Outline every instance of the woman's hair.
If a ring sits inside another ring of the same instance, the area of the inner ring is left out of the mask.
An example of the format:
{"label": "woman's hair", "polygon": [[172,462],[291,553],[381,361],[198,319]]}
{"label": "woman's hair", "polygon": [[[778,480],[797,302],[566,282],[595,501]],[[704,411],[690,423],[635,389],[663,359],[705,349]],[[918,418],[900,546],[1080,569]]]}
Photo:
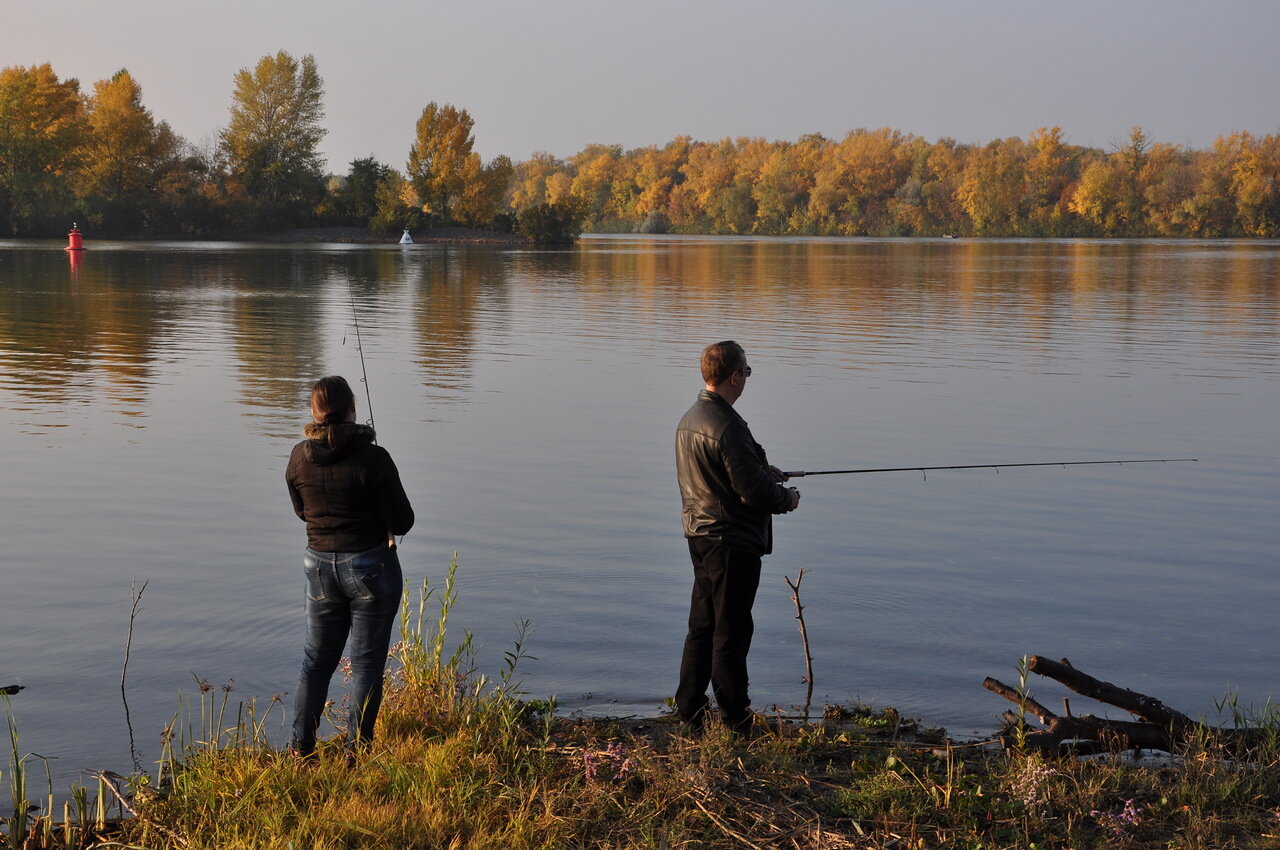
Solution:
{"label": "woman's hair", "polygon": [[[342,376],[325,376],[316,381],[312,387],[310,397],[312,416],[319,425],[332,426],[344,422],[355,407],[354,394],[347,381]],[[327,438],[330,448],[336,448],[334,428],[329,427]]]}
{"label": "woman's hair", "polygon": [[701,361],[701,374],[706,383],[713,386],[723,383],[734,373],[741,370],[745,361],[745,352],[739,344],[730,339],[707,346],[703,351]]}

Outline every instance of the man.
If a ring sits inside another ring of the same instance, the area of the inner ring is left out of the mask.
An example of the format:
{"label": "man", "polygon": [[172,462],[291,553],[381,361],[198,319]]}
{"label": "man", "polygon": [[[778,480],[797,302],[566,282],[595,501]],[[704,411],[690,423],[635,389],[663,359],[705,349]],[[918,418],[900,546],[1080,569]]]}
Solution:
{"label": "man", "polygon": [[675,704],[682,719],[694,732],[704,728],[707,718],[707,686],[710,682],[724,723],[736,733],[747,733],[752,725],[746,661],[753,632],[751,611],[759,582],[762,556],[772,552],[772,515],[796,510],[800,496],[798,490],[782,486],[787,477],[768,462],[763,448],[755,441],[745,421],[732,407],[742,394],[752,372],[741,345],[728,340],[705,347],[700,365],[705,388],[679,423],[675,442],[677,472],[683,507],[683,524],[695,573],[687,631]]}

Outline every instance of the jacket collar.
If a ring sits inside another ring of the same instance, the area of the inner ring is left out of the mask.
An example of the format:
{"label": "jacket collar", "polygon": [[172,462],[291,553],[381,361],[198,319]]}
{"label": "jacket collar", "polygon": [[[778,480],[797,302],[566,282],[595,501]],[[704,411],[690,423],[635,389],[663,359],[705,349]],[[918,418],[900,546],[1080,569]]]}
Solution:
{"label": "jacket collar", "polygon": [[[357,447],[374,442],[376,436],[373,428],[367,425],[348,422],[340,423],[330,426],[312,422],[306,425],[303,430],[303,434],[309,442],[305,451],[309,460],[322,464],[330,463],[341,458]],[[329,439],[332,428],[333,445],[331,449]]]}

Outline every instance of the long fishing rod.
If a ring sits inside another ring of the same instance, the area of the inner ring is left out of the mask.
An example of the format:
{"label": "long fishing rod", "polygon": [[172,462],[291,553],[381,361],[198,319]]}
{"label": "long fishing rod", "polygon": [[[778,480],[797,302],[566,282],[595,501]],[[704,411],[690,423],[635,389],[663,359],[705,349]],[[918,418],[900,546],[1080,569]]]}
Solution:
{"label": "long fishing rod", "polygon": [[[357,347],[362,373],[361,382],[365,385],[367,407],[369,414],[368,424],[374,430],[373,443],[377,445],[376,427],[372,407],[370,391],[367,376],[357,310],[353,290],[348,281],[348,290],[357,342]],[[389,548],[396,549],[395,535],[389,534],[388,541]],[[401,541],[405,538],[402,534]]]}
{"label": "long fishing rod", "polygon": [[369,386],[363,353],[362,340],[353,290],[349,285],[348,290],[357,342],[357,351],[359,356],[362,373],[361,382],[365,385],[367,406],[369,417],[369,426],[374,429],[375,435],[374,441],[376,445],[376,427],[373,414]]}
{"label": "long fishing rod", "polygon": [[819,475],[864,474],[869,473],[918,471],[925,475],[928,471],[971,469],[995,469],[998,473],[1001,468],[1084,465],[1158,463],[1199,462],[1197,458],[1162,458],[1160,459],[1134,459],[1057,462],[975,464],[940,466],[884,468],[870,468],[835,470],[807,471],[792,471],[782,473],[789,478],[795,478]]}

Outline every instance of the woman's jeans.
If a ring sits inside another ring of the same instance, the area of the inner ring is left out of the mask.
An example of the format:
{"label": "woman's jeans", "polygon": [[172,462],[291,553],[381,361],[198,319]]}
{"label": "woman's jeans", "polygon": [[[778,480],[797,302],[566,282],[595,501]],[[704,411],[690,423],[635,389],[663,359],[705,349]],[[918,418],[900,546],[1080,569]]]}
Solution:
{"label": "woman's jeans", "polygon": [[400,608],[403,580],[396,549],[382,546],[360,553],[324,553],[306,549],[304,564],[307,582],[307,636],[299,686],[295,698],[292,746],[297,753],[308,754],[314,750],[317,730],[326,701],[329,683],[349,640],[348,653],[351,669],[347,747],[368,744],[373,738],[374,727],[382,699],[384,670],[392,631]]}

